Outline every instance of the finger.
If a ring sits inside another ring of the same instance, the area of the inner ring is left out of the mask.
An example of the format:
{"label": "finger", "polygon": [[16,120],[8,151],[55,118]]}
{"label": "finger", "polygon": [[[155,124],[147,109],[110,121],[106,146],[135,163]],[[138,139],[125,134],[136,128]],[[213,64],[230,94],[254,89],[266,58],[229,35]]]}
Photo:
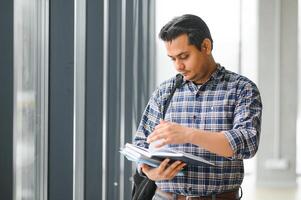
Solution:
{"label": "finger", "polygon": [[147,138],[147,142],[150,143],[156,140],[157,140],[157,138],[158,132],[155,131],[151,133]]}
{"label": "finger", "polygon": [[186,163],[181,163],[183,164],[178,165],[175,170],[174,169],[172,173],[171,171],[170,178],[173,179],[186,165]]}
{"label": "finger", "polygon": [[170,160],[171,159],[166,158],[168,159],[165,159],[165,160],[161,162],[160,166],[158,168],[158,173],[160,173],[164,172],[164,171],[167,167]]}
{"label": "finger", "polygon": [[142,164],[141,167],[142,172],[145,172],[143,173],[148,174],[151,169],[151,167],[145,164]]}
{"label": "finger", "polygon": [[147,141],[149,143],[150,143],[157,140],[164,138],[164,134],[165,136],[164,132],[155,130],[155,131],[148,136]]}
{"label": "finger", "polygon": [[160,124],[155,127],[154,132],[158,132],[163,133],[170,132],[173,128],[174,125],[172,123],[165,121],[165,122]]}
{"label": "finger", "polygon": [[187,165],[185,163],[181,162],[179,162],[181,163],[171,169],[168,173],[167,176],[170,180],[171,179],[183,168],[183,166]]}
{"label": "finger", "polygon": [[163,125],[159,128],[156,129],[155,127],[155,129],[148,137],[148,139],[155,140],[156,140],[166,137],[164,136],[169,136],[167,135],[171,134],[169,127],[170,126],[165,124],[163,127]]}
{"label": "finger", "polygon": [[149,138],[156,137],[154,136],[160,135],[161,132],[162,134],[162,131],[158,129],[155,128],[153,131],[148,137]]}
{"label": "finger", "polygon": [[159,148],[162,147],[167,144],[166,140],[167,139],[163,138],[157,141],[159,141],[159,142],[154,144],[155,148]]}
{"label": "finger", "polygon": [[182,161],[176,161],[174,162],[169,166],[167,168],[164,172],[165,175],[169,177],[172,172],[180,165],[182,164]]}
{"label": "finger", "polygon": [[154,130],[160,130],[165,127],[165,124],[159,124],[155,126]]}
{"label": "finger", "polygon": [[167,134],[166,133],[164,137],[164,134],[162,137],[164,138],[160,139],[160,142],[154,144],[155,148],[159,148],[169,144],[176,144],[176,142],[175,142],[173,137]]}
{"label": "finger", "polygon": [[160,123],[159,124],[155,126],[155,130],[158,129],[165,127],[168,123],[168,121],[160,120]]}

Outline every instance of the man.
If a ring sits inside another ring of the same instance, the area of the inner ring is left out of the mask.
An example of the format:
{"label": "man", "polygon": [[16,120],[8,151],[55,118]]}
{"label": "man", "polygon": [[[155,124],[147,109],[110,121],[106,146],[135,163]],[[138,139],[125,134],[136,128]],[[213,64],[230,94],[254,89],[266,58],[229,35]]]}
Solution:
{"label": "man", "polygon": [[[258,148],[260,133],[262,105],[259,92],[255,84],[247,78],[229,71],[215,62],[212,53],[213,43],[209,29],[202,19],[193,15],[183,15],[172,20],[161,29],[159,36],[165,43],[167,53],[173,62],[177,71],[183,75],[184,81],[174,94],[166,113],[166,118],[162,120],[162,111],[168,97],[175,82],[175,76],[161,84],[153,94],[145,110],[134,141],[136,145],[148,148],[149,144],[155,142],[157,147],[165,145],[170,148],[202,157],[216,164],[216,167],[187,165],[179,161],[169,164],[169,160],[165,159],[158,168],[153,168],[144,164],[137,168],[150,179],[156,181],[157,189],[153,199],[239,199],[239,189],[244,176],[243,160],[254,156]],[[184,168],[185,176],[178,176],[177,173]]]}

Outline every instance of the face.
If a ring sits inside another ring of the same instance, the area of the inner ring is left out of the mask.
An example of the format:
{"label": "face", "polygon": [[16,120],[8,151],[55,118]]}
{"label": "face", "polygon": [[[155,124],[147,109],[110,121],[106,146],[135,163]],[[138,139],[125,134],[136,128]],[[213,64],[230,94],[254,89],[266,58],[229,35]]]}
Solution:
{"label": "face", "polygon": [[[206,47],[206,44],[202,46],[201,50],[194,46],[189,44],[188,36],[185,34],[179,36],[173,40],[165,43],[168,55],[172,60],[177,71],[183,75],[185,80],[190,80],[197,84],[203,83],[207,77],[210,72],[209,56],[211,55],[211,50]],[[207,42],[205,38],[203,44]]]}

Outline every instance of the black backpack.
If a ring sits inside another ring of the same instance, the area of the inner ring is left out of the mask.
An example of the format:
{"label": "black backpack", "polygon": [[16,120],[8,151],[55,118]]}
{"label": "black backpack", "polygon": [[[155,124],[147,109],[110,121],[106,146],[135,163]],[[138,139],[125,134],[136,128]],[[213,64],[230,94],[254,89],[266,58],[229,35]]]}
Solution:
{"label": "black backpack", "polygon": [[[145,176],[141,176],[136,169],[136,171],[134,175],[133,176],[134,184],[132,192],[132,200],[151,200],[153,197],[155,193],[157,187],[155,183],[156,182],[149,179]],[[174,94],[176,89],[180,87],[183,81],[183,77],[181,74],[177,74],[176,78],[176,82],[173,88],[172,89],[171,93],[169,96],[163,109],[163,113],[162,119],[166,118],[165,117],[165,114],[167,109]]]}

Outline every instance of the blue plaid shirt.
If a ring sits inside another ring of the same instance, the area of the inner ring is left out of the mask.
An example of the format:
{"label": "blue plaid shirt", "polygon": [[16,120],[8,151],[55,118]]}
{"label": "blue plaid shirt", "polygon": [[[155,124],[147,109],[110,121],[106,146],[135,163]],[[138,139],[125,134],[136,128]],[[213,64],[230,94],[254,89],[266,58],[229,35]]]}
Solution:
{"label": "blue plaid shirt", "polygon": [[[190,81],[184,81],[180,88],[177,89],[173,97],[167,110],[165,120],[177,123],[187,127],[196,128],[202,130],[218,132],[223,131],[229,141],[235,155],[231,159],[222,157],[208,151],[201,147],[191,144],[169,145],[170,148],[202,157],[216,164],[216,167],[190,165],[186,166],[184,172],[186,176],[176,176],[173,180],[159,181],[155,182],[162,191],[186,195],[207,196],[213,193],[218,193],[236,189],[241,185],[244,175],[244,170],[243,159],[250,158],[255,155],[258,148],[260,133],[262,105],[259,92],[255,84],[245,77],[229,71],[219,65],[207,82],[199,86]],[[175,76],[161,84],[153,94],[147,105],[138,128],[134,142],[136,145],[148,148],[149,143],[146,143],[146,137],[152,132],[162,116],[163,108],[175,82]]]}

